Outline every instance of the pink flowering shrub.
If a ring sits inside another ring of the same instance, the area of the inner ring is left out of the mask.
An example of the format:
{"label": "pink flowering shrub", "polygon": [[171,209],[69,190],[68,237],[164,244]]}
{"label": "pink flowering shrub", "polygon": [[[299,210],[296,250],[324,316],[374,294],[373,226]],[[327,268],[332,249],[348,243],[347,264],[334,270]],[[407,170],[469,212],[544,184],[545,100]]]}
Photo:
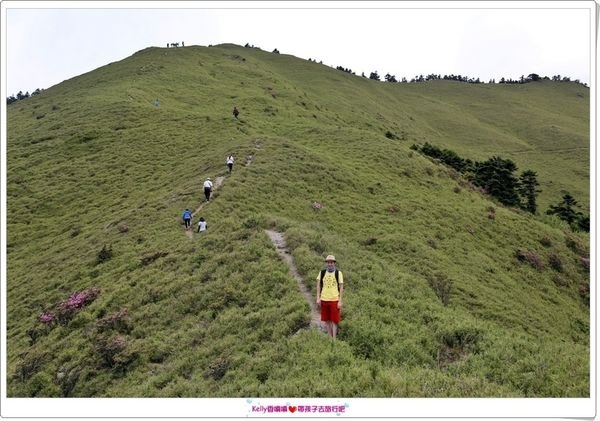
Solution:
{"label": "pink flowering shrub", "polygon": [[52,312],[48,311],[44,311],[38,318],[38,320],[42,323],[46,324],[50,324],[55,321],[55,316]]}
{"label": "pink flowering shrub", "polygon": [[67,322],[80,310],[95,300],[100,293],[100,289],[96,287],[92,287],[82,291],[73,293],[69,298],[53,306],[53,311],[49,310],[45,310],[38,318],[39,322],[49,325],[55,322],[63,323]]}

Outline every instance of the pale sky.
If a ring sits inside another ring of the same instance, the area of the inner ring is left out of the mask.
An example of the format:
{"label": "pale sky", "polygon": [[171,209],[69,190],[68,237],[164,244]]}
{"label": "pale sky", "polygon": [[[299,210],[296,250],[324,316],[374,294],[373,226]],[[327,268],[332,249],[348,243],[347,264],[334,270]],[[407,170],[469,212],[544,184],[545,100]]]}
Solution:
{"label": "pale sky", "polygon": [[341,66],[352,69],[357,75],[377,71],[383,80],[385,73],[410,79],[420,74],[458,74],[481,79],[485,82],[503,77],[515,79],[533,73],[551,77],[558,74],[590,84],[592,67],[595,62],[595,49],[592,43],[595,31],[594,1],[476,2],[410,2],[406,1],[356,2],[96,2],[21,1],[3,0],[2,5],[2,72],[7,96],[40,88],[44,89],[112,62],[119,61],[149,46],[164,47],[171,42],[185,42],[185,46],[230,43],[241,45],[248,43],[269,52],[276,48],[282,53],[305,59],[312,58],[332,67]]}

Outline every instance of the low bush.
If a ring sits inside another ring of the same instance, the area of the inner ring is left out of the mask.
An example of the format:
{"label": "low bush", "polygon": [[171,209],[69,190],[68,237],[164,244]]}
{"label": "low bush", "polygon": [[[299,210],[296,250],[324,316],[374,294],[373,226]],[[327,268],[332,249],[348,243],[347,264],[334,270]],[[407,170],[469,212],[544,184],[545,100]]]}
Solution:
{"label": "low bush", "polygon": [[127,320],[129,313],[128,308],[123,308],[103,318],[96,323],[96,326],[99,332],[103,332],[107,330],[115,330],[122,333],[128,333],[131,329],[129,325]]}
{"label": "low bush", "polygon": [[217,381],[221,379],[226,373],[230,367],[231,363],[230,359],[226,357],[218,357],[211,362],[205,371],[205,378],[211,378]]}
{"label": "low bush", "polygon": [[114,368],[118,362],[118,354],[124,351],[128,344],[128,340],[122,335],[109,336],[99,335],[95,337],[95,350],[101,360],[104,367]]}
{"label": "low bush", "polygon": [[551,268],[558,272],[563,272],[563,266],[562,262],[560,258],[556,253],[551,253],[548,257],[549,264]]}
{"label": "low bush", "polygon": [[544,264],[540,256],[536,252],[518,249],[515,253],[516,258],[520,262],[527,262],[538,271],[542,271],[544,268]]}
{"label": "low bush", "polygon": [[99,264],[103,263],[109,260],[113,257],[112,246],[112,245],[108,247],[104,245],[97,255],[97,258],[96,263]]}

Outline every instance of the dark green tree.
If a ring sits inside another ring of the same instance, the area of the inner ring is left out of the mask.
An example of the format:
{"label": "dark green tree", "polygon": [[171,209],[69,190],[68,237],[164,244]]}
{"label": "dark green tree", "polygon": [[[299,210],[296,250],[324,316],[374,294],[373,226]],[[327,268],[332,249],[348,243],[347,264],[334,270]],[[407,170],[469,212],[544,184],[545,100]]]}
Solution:
{"label": "dark green tree", "polygon": [[537,173],[531,170],[527,170],[522,173],[520,177],[519,189],[519,193],[524,200],[524,202],[521,207],[533,214],[535,214],[537,210],[536,198],[538,193],[542,190],[537,190],[537,186],[539,186],[537,179]]}
{"label": "dark green tree", "polygon": [[586,216],[581,215],[577,222],[577,227],[581,230],[587,232],[591,231],[590,230],[590,220],[589,216],[585,217]]}
{"label": "dark green tree", "polygon": [[502,203],[509,206],[516,206],[520,204],[518,193],[519,182],[512,172],[517,171],[517,166],[513,161],[495,156],[486,161],[475,163],[474,170],[471,181],[476,185],[485,189],[491,195],[496,198]]}
{"label": "dark green tree", "polygon": [[377,71],[373,71],[375,72],[371,72],[369,78],[370,79],[379,81],[380,80],[380,76],[378,75]]}
{"label": "dark green tree", "polygon": [[571,225],[577,220],[578,214],[573,207],[577,205],[577,201],[568,192],[563,195],[562,201],[556,205],[550,205],[549,209],[545,212],[549,215],[557,215],[560,219],[565,221]]}
{"label": "dark green tree", "polygon": [[567,222],[573,230],[580,230],[589,232],[589,217],[580,212],[575,210],[574,207],[577,206],[577,202],[567,191],[563,196],[562,201],[557,205],[551,205],[546,213],[550,215],[556,215],[562,220]]}

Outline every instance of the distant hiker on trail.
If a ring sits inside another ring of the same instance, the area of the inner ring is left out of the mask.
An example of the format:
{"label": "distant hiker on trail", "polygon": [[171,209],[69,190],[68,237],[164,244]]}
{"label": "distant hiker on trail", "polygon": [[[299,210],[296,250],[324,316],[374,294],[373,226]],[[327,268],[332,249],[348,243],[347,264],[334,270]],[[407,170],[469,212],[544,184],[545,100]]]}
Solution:
{"label": "distant hiker on trail", "polygon": [[203,217],[200,217],[198,224],[197,232],[199,233],[207,230],[207,223]]}
{"label": "distant hiker on trail", "polygon": [[237,108],[238,107],[234,107],[233,111],[233,115],[237,120],[238,118],[239,112]]}
{"label": "distant hiker on trail", "polygon": [[187,207],[183,212],[182,216],[183,222],[184,220],[185,229],[188,230],[191,228],[192,213]]}
{"label": "distant hiker on trail", "polygon": [[226,161],[227,165],[229,168],[229,172],[231,173],[233,166],[234,160],[233,155],[229,155]]}
{"label": "distant hiker on trail", "polygon": [[207,178],[203,185],[204,189],[204,192],[207,203],[210,199],[211,191],[212,193],[213,184],[210,178]]}
{"label": "distant hiker on trail", "polygon": [[343,273],[336,268],[336,258],[332,255],[328,255],[325,260],[327,267],[321,270],[317,277],[317,296],[316,301],[317,305],[321,307],[321,321],[326,322],[327,332],[335,341],[339,323],[341,319],[340,313],[341,313],[343,290]]}

